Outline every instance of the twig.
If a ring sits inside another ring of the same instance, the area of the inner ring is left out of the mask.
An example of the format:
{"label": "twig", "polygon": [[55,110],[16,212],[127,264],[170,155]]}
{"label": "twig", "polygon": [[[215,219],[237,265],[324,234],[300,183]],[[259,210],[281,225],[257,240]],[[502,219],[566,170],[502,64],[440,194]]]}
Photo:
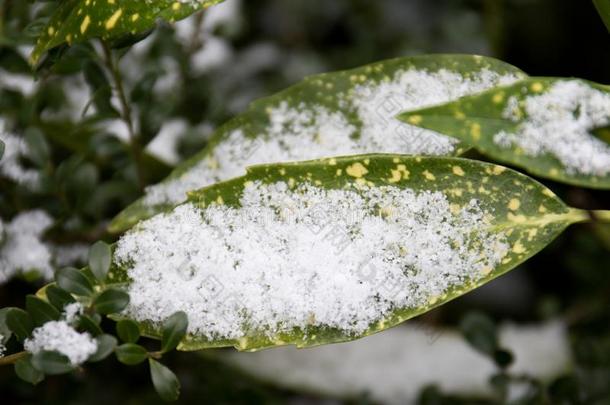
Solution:
{"label": "twig", "polygon": [[113,56],[112,51],[106,42],[102,40],[101,42],[104,53],[106,66],[112,75],[114,86],[121,108],[121,117],[127,127],[130,140],[131,151],[136,168],[139,186],[143,190],[146,185],[144,171],[142,165],[142,148],[139,141],[139,137],[135,132],[132,117],[132,112],[124,90],[122,75]]}

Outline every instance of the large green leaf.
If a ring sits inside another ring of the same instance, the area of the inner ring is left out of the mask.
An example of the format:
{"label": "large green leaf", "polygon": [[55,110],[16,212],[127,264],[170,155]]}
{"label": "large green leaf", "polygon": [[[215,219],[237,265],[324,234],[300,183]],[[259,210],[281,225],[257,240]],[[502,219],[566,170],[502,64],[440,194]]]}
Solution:
{"label": "large green leaf", "polygon": [[601,136],[594,133],[595,129],[602,129],[610,124],[610,92],[608,87],[584,80],[551,78],[530,78],[510,86],[499,87],[477,95],[469,96],[453,102],[402,114],[401,119],[420,127],[437,131],[469,143],[481,152],[494,159],[520,167],[535,175],[557,181],[586,187],[610,189],[610,145]]}
{"label": "large green leaf", "polygon": [[245,174],[245,167],[255,164],[314,159],[335,156],[368,153],[397,153],[415,155],[460,155],[468,146],[435,133],[404,124],[394,118],[399,112],[451,100],[463,95],[487,89],[502,83],[506,84],[526,76],[518,69],[495,59],[469,55],[425,55],[384,61],[350,70],[313,76],[273,96],[253,102],[247,111],[231,120],[216,131],[208,147],[176,168],[166,180],[148,189],[145,196],[127,208],[112,221],[109,230],[116,233],[126,230],[141,219],[146,218],[185,200],[186,192]]}
{"label": "large green leaf", "polygon": [[[462,158],[420,157],[375,154],[336,158],[296,163],[261,165],[249,168],[245,176],[221,183],[190,193],[189,203],[198,208],[203,216],[208,209],[223,207],[239,208],[245,189],[253,184],[275,184],[282,181],[288,185],[287,193],[304,184],[330,190],[354,190],[358,192],[388,186],[411,190],[415,193],[441,193],[449,204],[451,215],[456,215],[475,200],[486,214],[485,225],[470,230],[465,249],[473,249],[485,243],[484,235],[489,234],[501,237],[506,248],[500,261],[493,267],[484,268],[481,273],[450,286],[419,306],[395,309],[389,314],[371,322],[364,332],[356,334],[314,323],[302,329],[297,328],[271,336],[259,330],[250,330],[238,339],[210,339],[202,334],[189,334],[178,348],[182,350],[196,350],[214,347],[233,346],[240,350],[253,350],[288,344],[304,347],[351,340],[381,331],[430,310],[474,289],[511,270],[545,247],[570,224],[589,220],[588,212],[568,207],[548,189],[529,177],[501,166]],[[132,262],[118,266],[114,263],[109,276],[109,281],[129,290],[133,281],[129,278]],[[150,233],[144,234],[147,223],[164,217],[160,216],[140,223],[122,238],[132,238],[130,243],[139,240],[150,240]],[[140,319],[143,334],[160,339],[162,333],[162,322],[152,322]],[[166,263],[162,263],[164,273],[181,271]],[[184,282],[184,297],[194,294]],[[189,325],[193,324],[197,314],[189,313]],[[201,247],[195,247],[197,251],[187,252],[185,256],[196,255]],[[608,214],[599,212],[599,216],[609,220]],[[190,312],[186,300],[184,312]],[[224,275],[219,272],[216,276],[221,280]],[[423,235],[416,234],[411,237],[416,239]],[[185,205],[174,208],[175,213]],[[145,258],[147,249],[141,248]],[[384,217],[380,208],[379,217]]]}
{"label": "large green leaf", "polygon": [[197,11],[221,2],[221,0],[99,0],[64,0],[57,8],[41,34],[31,55],[31,63],[36,63],[45,51],[65,43],[71,44],[85,41],[94,38],[101,38],[107,40],[113,40],[144,32],[152,28],[158,19],[174,22],[187,17]]}
{"label": "large green leaf", "polygon": [[610,31],[610,1],[608,0],[593,0],[593,2],[595,6],[607,29]]}

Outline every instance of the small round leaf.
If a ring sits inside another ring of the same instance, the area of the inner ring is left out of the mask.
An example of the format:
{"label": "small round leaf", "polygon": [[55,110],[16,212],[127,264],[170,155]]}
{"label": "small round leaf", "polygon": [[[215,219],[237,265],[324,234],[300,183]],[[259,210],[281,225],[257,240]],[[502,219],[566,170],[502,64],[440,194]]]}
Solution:
{"label": "small round leaf", "polygon": [[127,343],[133,343],[137,342],[140,337],[140,331],[139,327],[137,323],[131,320],[122,320],[118,322],[116,326],[117,334],[121,340]]}
{"label": "small round leaf", "polygon": [[53,306],[59,310],[63,310],[66,305],[76,302],[74,298],[71,294],[55,285],[50,285],[44,290],[48,300]]}
{"label": "small round leaf", "polygon": [[21,379],[34,385],[35,385],[44,380],[45,374],[33,367],[31,360],[31,356],[27,356],[17,361],[14,365],[14,369],[17,376]]}
{"label": "small round leaf", "polygon": [[96,337],[98,348],[96,352],[87,360],[90,362],[95,362],[100,361],[104,359],[110,355],[115,349],[117,345],[117,340],[114,336],[107,334],[103,334]]}
{"label": "small round leaf", "polygon": [[109,245],[102,241],[98,241],[90,248],[89,253],[88,261],[89,267],[91,271],[99,281],[103,282],[105,280],[111,265],[111,249]]}
{"label": "small round leaf", "polygon": [[170,402],[178,399],[180,392],[180,383],[174,373],[168,368],[154,359],[149,359],[150,368],[152,381],[156,391],[163,400]]}
{"label": "small round leaf", "polygon": [[30,314],[31,318],[36,326],[40,326],[47,322],[57,320],[61,317],[61,312],[52,305],[47,302],[42,300],[34,295],[27,295],[26,298],[26,311]]}
{"label": "small round leaf", "polygon": [[72,268],[63,268],[56,272],[56,281],[59,287],[70,293],[80,296],[90,296],[93,292],[93,287],[90,281],[83,273],[76,269]]}
{"label": "small round leaf", "polygon": [[186,334],[188,325],[188,318],[185,312],[179,311],[170,316],[163,324],[162,345],[162,352],[166,353],[176,348]]}
{"label": "small round leaf", "polygon": [[135,365],[140,363],[144,361],[148,357],[148,353],[146,349],[139,345],[131,343],[125,343],[125,344],[118,346],[115,351],[118,360],[122,363],[128,365]]}
{"label": "small round leaf", "polygon": [[33,367],[42,372],[49,375],[55,375],[68,373],[74,369],[74,367],[70,362],[68,357],[60,353],[53,351],[41,351],[32,355],[32,363]]}
{"label": "small round leaf", "polygon": [[17,308],[10,308],[6,313],[6,324],[12,332],[16,335],[18,339],[22,341],[26,339],[32,332],[34,325],[30,316],[27,312],[21,309]]}
{"label": "small round leaf", "polygon": [[113,288],[109,288],[96,297],[93,303],[94,306],[97,311],[102,314],[109,314],[121,312],[129,303],[129,295],[124,291]]}

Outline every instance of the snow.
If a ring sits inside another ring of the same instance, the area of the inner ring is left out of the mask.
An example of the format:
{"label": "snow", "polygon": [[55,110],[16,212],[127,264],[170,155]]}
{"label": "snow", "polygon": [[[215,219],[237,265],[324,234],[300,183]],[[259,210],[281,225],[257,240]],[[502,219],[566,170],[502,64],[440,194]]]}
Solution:
{"label": "snow", "polygon": [[502,148],[520,147],[526,155],[535,157],[546,154],[550,154],[559,160],[569,174],[604,176],[610,174],[610,145],[590,134],[590,130],[610,124],[610,95],[594,88],[581,80],[563,80],[555,82],[544,94],[528,96],[521,105],[516,97],[511,97],[504,112],[504,117],[519,124],[514,132],[501,131],[494,136],[494,142]]}
{"label": "snow", "polygon": [[268,184],[256,182],[246,185],[238,208],[212,204],[204,209],[188,203],[143,222],[119,240],[114,259],[126,268],[131,281],[129,291],[131,299],[127,314],[136,319],[159,323],[176,311],[183,310],[189,315],[189,332],[212,338],[243,338],[248,329],[258,331],[271,337],[278,333],[313,326],[334,328],[351,335],[361,334],[372,324],[381,320],[397,308],[416,308],[434,302],[452,286],[484,277],[506,254],[508,247],[503,234],[489,234],[489,214],[474,200],[456,211],[441,192],[420,192],[392,187],[327,190],[305,183],[292,190],[283,182]]}
{"label": "snow", "polygon": [[97,351],[97,342],[87,333],[79,333],[65,321],[50,321],[39,327],[34,330],[31,337],[24,342],[24,349],[30,353],[35,354],[41,351],[56,351],[68,357],[72,365],[76,366],[82,364],[92,355]]}
{"label": "snow", "polygon": [[40,180],[40,174],[35,170],[24,167],[21,159],[29,156],[29,148],[23,139],[12,134],[5,132],[5,121],[0,117],[0,138],[5,144],[4,156],[0,160],[0,175],[13,181],[30,189],[34,189],[38,187]]}
{"label": "snow", "polygon": [[339,94],[340,110],[332,110],[321,105],[302,102],[296,105],[290,105],[284,101],[269,108],[267,126],[253,137],[240,127],[233,130],[201,161],[180,176],[147,188],[144,200],[145,205],[174,204],[183,201],[187,192],[244,174],[246,166],[264,163],[306,160],[334,156],[378,152],[389,153],[436,155],[445,155],[453,152],[457,141],[440,134],[420,129],[399,121],[393,118],[402,111],[418,108],[455,99],[461,96],[516,81],[518,77],[512,74],[500,75],[484,68],[468,79],[460,74],[443,69],[434,72],[412,69],[396,72],[392,80],[355,85],[353,94]]}
{"label": "snow", "polygon": [[9,224],[4,223],[5,233],[5,241],[0,247],[0,285],[19,272],[38,271],[45,279],[49,280],[53,278],[52,253],[48,245],[43,242],[41,238],[45,230],[49,228],[53,221],[51,217],[42,210],[20,212]]}

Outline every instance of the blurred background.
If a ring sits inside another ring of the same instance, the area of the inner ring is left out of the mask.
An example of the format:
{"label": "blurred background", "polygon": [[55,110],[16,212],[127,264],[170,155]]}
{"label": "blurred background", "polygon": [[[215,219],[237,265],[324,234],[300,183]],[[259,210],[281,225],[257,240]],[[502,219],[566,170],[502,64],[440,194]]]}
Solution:
{"label": "blurred background", "polygon": [[[182,403],[320,403],[525,404],[610,404],[610,228],[597,225],[574,226],[534,259],[490,284],[398,328],[356,342],[301,351],[285,348],[254,354],[240,354],[230,350],[174,354],[168,361],[183,383]],[[530,75],[579,77],[610,84],[610,37],[589,0],[290,0],[229,0],[172,26],[164,24],[122,56],[121,66],[136,114],[135,121],[146,143],[146,183],[151,184],[166,176],[174,165],[204,147],[215,127],[244,109],[250,101],[276,92],[310,74],[354,67],[387,58],[426,53],[471,53],[493,56],[520,67]],[[51,272],[56,267],[82,264],[89,244],[107,236],[104,230],[108,221],[141,193],[125,140],[128,135],[109,100],[105,74],[91,57],[94,48],[87,44],[74,46],[33,75],[26,61],[37,31],[54,4],[47,2],[0,0],[0,133],[21,151],[0,161],[0,261],[10,235],[28,245],[37,267]],[[144,366],[126,368],[109,359],[68,377],[49,378],[35,388],[17,379],[10,368],[0,368],[0,397],[3,404],[50,403],[159,403]],[[16,272],[0,266],[0,306],[23,306],[23,295],[34,292],[43,281],[30,272]],[[576,188],[544,181],[570,205],[583,208],[610,208],[610,193]],[[44,211],[37,227],[19,228],[19,215],[33,218]],[[489,353],[490,340],[498,349]]]}

